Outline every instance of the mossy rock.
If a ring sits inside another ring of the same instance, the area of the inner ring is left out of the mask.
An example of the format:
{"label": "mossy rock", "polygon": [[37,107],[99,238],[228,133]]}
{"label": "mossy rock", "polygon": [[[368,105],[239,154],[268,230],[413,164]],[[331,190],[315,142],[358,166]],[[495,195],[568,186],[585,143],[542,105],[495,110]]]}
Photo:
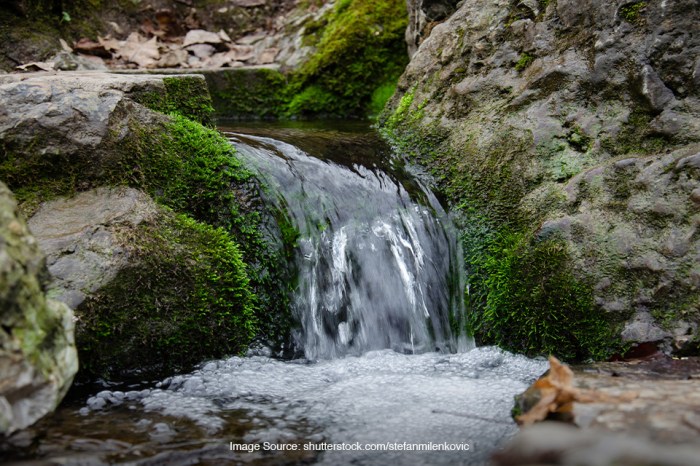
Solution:
{"label": "mossy rock", "polygon": [[[48,80],[64,80],[50,85],[40,77],[0,87],[0,91],[12,92],[13,86],[24,86],[33,91],[46,92],[46,102],[62,102],[60,118],[45,121],[67,122],[36,132],[37,119],[29,118],[46,110],[50,106],[35,106],[26,113],[7,114],[0,117],[21,120],[11,130],[0,135],[0,176],[16,189],[26,215],[31,216],[43,202],[59,197],[68,197],[98,187],[128,186],[145,192],[159,204],[212,228],[223,228],[240,247],[241,256],[250,276],[249,291],[260,299],[250,304],[259,323],[257,336],[273,344],[279,344],[288,338],[292,320],[288,306],[287,271],[283,256],[279,230],[274,220],[277,214],[262,202],[259,181],[240,162],[232,145],[219,133],[183,115],[204,119],[208,116],[206,99],[199,99],[190,105],[186,102],[188,81],[199,90],[204,81],[200,76],[184,78],[183,89],[174,92],[172,82],[164,85],[159,76],[89,75],[84,77],[49,77]],[[171,114],[155,112],[136,101],[143,102]],[[103,364],[92,372],[106,371],[109,364]],[[153,87],[138,83],[161,82]],[[191,230],[193,226],[181,223],[181,228]],[[172,252],[176,256],[191,261],[187,256]],[[19,108],[27,104],[19,99]],[[204,235],[194,236],[205,241]]]}
{"label": "mossy rock", "polygon": [[284,111],[285,91],[287,83],[287,77],[281,72],[274,68],[256,67],[257,68],[230,69],[204,72],[216,112],[219,117],[235,119],[267,119],[281,117]]}
{"label": "mossy rock", "polygon": [[203,360],[238,354],[244,351],[256,333],[255,300],[239,248],[227,232],[162,209],[160,216],[154,221],[144,223],[133,229],[125,229],[117,234],[130,253],[130,265],[119,272],[112,282],[91,295],[76,310],[79,319],[75,330],[83,377],[123,378],[136,377],[160,377],[177,371],[188,370]]}
{"label": "mossy rock", "polygon": [[27,427],[54,410],[68,390],[78,367],[73,330],[73,312],[64,304],[48,299],[45,293],[48,276],[43,254],[18,211],[16,201],[4,183],[0,182],[0,366],[2,370],[2,380],[0,392],[3,408],[0,412],[0,435],[8,434]]}
{"label": "mossy rock", "polygon": [[290,75],[286,115],[319,115],[363,117],[372,113],[376,114],[393,92],[397,80],[408,61],[405,40],[405,31],[408,21],[405,2],[401,0],[341,0],[322,20],[323,28],[314,32],[316,51],[312,56]]}

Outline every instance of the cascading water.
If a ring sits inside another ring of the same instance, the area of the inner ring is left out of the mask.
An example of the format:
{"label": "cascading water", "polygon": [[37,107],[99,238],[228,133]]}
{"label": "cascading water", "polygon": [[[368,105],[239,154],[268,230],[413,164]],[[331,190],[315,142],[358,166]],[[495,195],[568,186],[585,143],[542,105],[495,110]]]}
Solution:
{"label": "cascading water", "polygon": [[14,459],[43,459],[66,465],[295,464],[302,463],[374,465],[399,464],[426,465],[488,464],[489,455],[518,430],[510,418],[513,396],[522,391],[548,366],[544,360],[533,360],[494,348],[474,348],[463,333],[462,280],[459,248],[449,219],[433,195],[402,168],[394,167],[374,135],[363,133],[261,129],[247,128],[230,135],[241,155],[270,185],[269,200],[288,212],[283,235],[295,252],[294,308],[301,324],[296,341],[307,357],[287,362],[259,354],[207,362],[191,374],[175,375],[155,385],[105,389],[75,406],[65,405],[55,415],[24,433],[18,444],[0,445],[0,455],[11,451]]}
{"label": "cascading water", "polygon": [[375,165],[369,167],[343,153],[362,146],[382,155],[381,142],[370,134],[349,136],[338,133],[317,132],[315,136],[306,131],[306,139],[334,137],[336,151],[327,151],[323,159],[312,156],[294,145],[267,137],[229,133],[230,137],[242,157],[255,167],[260,175],[275,192],[269,199],[289,213],[289,219],[297,233],[295,266],[298,277],[293,303],[295,314],[303,326],[296,338],[308,359],[329,358],[387,348],[406,353],[466,350],[473,346],[464,334],[463,280],[460,250],[450,220],[432,193],[392,166],[377,167],[378,156],[373,157]]}

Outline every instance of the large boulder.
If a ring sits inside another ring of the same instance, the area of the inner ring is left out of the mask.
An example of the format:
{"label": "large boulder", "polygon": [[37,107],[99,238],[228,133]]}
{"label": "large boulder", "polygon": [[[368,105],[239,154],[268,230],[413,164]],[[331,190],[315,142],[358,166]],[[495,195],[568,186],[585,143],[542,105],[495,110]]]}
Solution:
{"label": "large boulder", "polygon": [[44,258],[35,239],[29,232],[25,223],[18,214],[17,203],[5,184],[0,182],[0,372],[2,379],[0,386],[0,434],[8,434],[28,426],[55,409],[67,391],[79,367],[73,333],[73,313],[65,304],[45,298],[45,289],[48,279]]}
{"label": "large boulder", "polygon": [[43,203],[28,223],[41,248],[47,255],[48,269],[53,278],[48,291],[49,295],[72,306],[77,316],[76,337],[83,375],[109,377],[151,377],[189,368],[207,358],[242,352],[255,333],[253,298],[240,252],[230,235],[223,231],[174,213],[156,204],[149,196],[133,188],[111,188],[103,187]]}
{"label": "large boulder", "polygon": [[[397,146],[431,168],[442,190],[462,217],[466,260],[471,273],[469,293],[473,327],[479,340],[534,354],[552,352],[568,359],[604,358],[640,343],[652,342],[667,352],[697,353],[700,304],[697,222],[700,181],[696,154],[700,153],[700,9],[690,0],[655,2],[603,1],[553,1],[465,0],[450,18],[434,27],[410,61],[383,122],[385,132]],[[415,0],[408,9],[420,8],[422,2]]]}

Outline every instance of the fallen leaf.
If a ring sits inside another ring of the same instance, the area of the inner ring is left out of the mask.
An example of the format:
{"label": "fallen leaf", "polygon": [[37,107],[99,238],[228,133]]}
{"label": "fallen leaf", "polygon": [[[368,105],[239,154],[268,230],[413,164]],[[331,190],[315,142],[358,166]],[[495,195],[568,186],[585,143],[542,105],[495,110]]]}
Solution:
{"label": "fallen leaf", "polygon": [[268,64],[273,63],[276,57],[280,50],[277,48],[268,48],[264,49],[258,58],[258,64]]}
{"label": "fallen leaf", "polygon": [[68,45],[64,39],[60,38],[59,41],[60,44],[63,51],[70,53],[74,52],[73,51],[73,49]]}
{"label": "fallen leaf", "polygon": [[264,39],[267,35],[262,32],[256,32],[256,33],[244,36],[236,40],[236,43],[244,45],[251,45]]}
{"label": "fallen leaf", "polygon": [[168,51],[168,52],[161,56],[161,57],[157,63],[157,67],[168,68],[177,67],[182,66],[187,64],[188,55],[187,51],[182,49]]}
{"label": "fallen leaf", "polygon": [[202,59],[207,58],[211,56],[215,53],[215,49],[212,45],[208,44],[204,44],[196,43],[198,44],[193,44],[186,47],[186,49],[197,57]]}
{"label": "fallen leaf", "polygon": [[223,29],[218,32],[218,36],[220,37],[222,41],[227,42],[232,42],[232,40],[228,34],[227,34]]}
{"label": "fallen leaf", "polygon": [[117,22],[110,21],[108,23],[117,34],[123,34],[123,30],[121,26],[116,23]]}
{"label": "fallen leaf", "polygon": [[218,44],[222,42],[221,37],[216,33],[211,32],[199,29],[195,29],[187,32],[184,39],[183,46],[186,47],[189,45],[198,44]]}
{"label": "fallen leaf", "polygon": [[239,45],[232,45],[227,53],[231,58],[232,60],[241,61],[245,61],[249,60],[254,57],[255,53],[255,49],[253,46]]}
{"label": "fallen leaf", "polygon": [[540,396],[538,402],[526,412],[516,417],[516,422],[521,425],[528,425],[544,420],[552,413],[559,413],[564,414],[572,412],[574,402],[584,403],[605,402],[627,402],[637,397],[637,393],[629,392],[619,396],[613,396],[594,390],[578,389],[573,384],[574,375],[572,370],[553,356],[549,356],[550,369],[548,375],[537,380],[527,391],[536,393]]}
{"label": "fallen leaf", "polygon": [[87,38],[82,38],[74,44],[75,51],[84,54],[97,56],[106,58],[110,58],[111,54],[104,44],[97,42],[91,40]]}
{"label": "fallen leaf", "polygon": [[209,68],[220,68],[224,66],[229,64],[232,60],[227,53],[218,53],[211,56],[211,57],[204,61],[203,66]]}
{"label": "fallen leaf", "polygon": [[157,38],[156,36],[145,42],[139,33],[132,32],[122,46],[116,51],[117,55],[125,60],[136,64],[140,67],[151,67],[155,65],[160,56]]}
{"label": "fallen leaf", "polygon": [[103,38],[98,35],[98,43],[108,51],[116,51],[120,49],[123,45],[125,41],[120,41],[112,38],[108,36],[107,38]]}

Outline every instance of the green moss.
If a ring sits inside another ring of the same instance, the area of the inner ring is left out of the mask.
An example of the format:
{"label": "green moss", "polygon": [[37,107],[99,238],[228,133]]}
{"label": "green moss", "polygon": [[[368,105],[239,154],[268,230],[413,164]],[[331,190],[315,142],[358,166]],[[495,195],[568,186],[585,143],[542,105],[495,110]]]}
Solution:
{"label": "green moss", "polygon": [[215,108],[218,116],[228,118],[254,119],[259,118],[276,118],[282,116],[286,110],[287,97],[285,91],[287,84],[287,79],[285,75],[274,69],[258,68],[260,69],[235,69],[205,74]]}
{"label": "green moss", "polygon": [[342,117],[364,117],[377,115],[392,93],[394,86],[408,61],[404,39],[407,17],[405,3],[401,0],[348,0],[338,3],[321,18],[307,23],[304,30],[304,45],[314,45],[316,50],[307,60],[286,75],[276,70],[267,68],[233,70],[216,73],[205,73],[217,113],[220,117],[241,119],[252,118],[307,118],[319,116]]}
{"label": "green moss", "polygon": [[[261,204],[257,182],[251,172],[244,168],[236,156],[234,147],[215,130],[209,129],[178,115],[171,115],[172,120],[162,132],[134,127],[134,132],[140,135],[132,141],[137,158],[122,161],[117,168],[119,173],[131,173],[129,184],[144,188],[160,203],[199,220],[231,232],[241,248],[245,262],[249,264],[252,288],[259,297],[258,312],[262,337],[276,342],[284,338],[292,324],[287,290],[280,285],[287,280],[288,273],[281,254],[262,228],[264,208]],[[267,216],[278,216],[273,211]]]}
{"label": "green moss", "polygon": [[[536,152],[532,134],[512,127],[489,141],[480,140],[478,135],[460,134],[458,147],[449,137],[449,133],[436,122],[424,124],[422,105],[416,105],[414,90],[409,90],[395,104],[394,112],[385,112],[380,122],[382,131],[398,152],[428,167],[437,183],[437,187],[446,197],[458,217],[468,276],[468,285],[465,300],[470,313],[470,321],[467,326],[481,343],[500,345],[507,349],[532,355],[552,353],[565,360],[604,359],[619,347],[614,335],[615,325],[606,314],[593,304],[591,285],[584,280],[585,273],[572,270],[572,261],[564,242],[555,238],[537,239],[534,232],[542,221],[542,210],[523,208],[523,198],[544,181],[542,174],[529,174],[526,168]],[[586,145],[586,139],[574,129],[573,144]],[[565,147],[573,143],[567,139],[560,143]]]}
{"label": "green moss", "polygon": [[619,16],[624,20],[631,23],[639,25],[644,24],[644,19],[642,15],[647,5],[646,1],[637,1],[639,2],[630,3],[623,6],[619,9]]}
{"label": "green moss", "polygon": [[533,56],[525,52],[523,53],[522,53],[518,61],[513,67],[517,70],[516,71],[520,72],[524,70],[529,67],[534,60]]}
{"label": "green moss", "polygon": [[288,275],[282,250],[262,222],[278,214],[266,211],[258,192],[259,186],[252,173],[244,168],[237,158],[233,146],[218,132],[177,114],[152,120],[136,118],[133,113],[123,119],[125,127],[114,130],[102,145],[107,152],[91,153],[51,154],[43,151],[45,135],[39,136],[31,145],[20,148],[0,144],[0,175],[15,192],[27,212],[43,201],[98,186],[128,185],[145,191],[161,204],[196,220],[229,231],[240,246],[244,261],[248,266],[251,278],[251,288],[258,297],[257,313],[261,338],[277,343],[286,338],[293,321],[288,305]]}
{"label": "green moss", "polygon": [[212,126],[214,110],[210,96],[205,83],[201,78],[192,76],[163,77],[165,93],[151,93],[140,96],[135,96],[135,100],[155,111],[163,113],[176,113],[182,116],[207,126]]}
{"label": "green moss", "polygon": [[368,107],[368,113],[371,118],[376,118],[381,114],[387,103],[394,93],[396,89],[396,82],[388,82],[376,88],[371,97],[370,103]]}
{"label": "green moss", "polygon": [[122,232],[120,240],[127,245],[133,265],[120,273],[112,283],[87,299],[78,309],[77,340],[83,375],[110,378],[132,374],[155,377],[178,370],[186,370],[205,359],[240,353],[245,349],[257,331],[254,300],[240,251],[231,236],[222,229],[197,222],[186,216],[165,213],[157,223],[141,225],[137,231]]}
{"label": "green moss", "polygon": [[404,40],[404,32],[407,25],[407,14],[405,4],[402,0],[345,0],[337,3],[334,9],[322,21],[327,24],[314,32],[317,36],[317,51],[290,76],[290,85],[286,91],[288,96],[287,116],[323,114],[337,116],[365,116],[369,112],[376,112],[376,104],[372,109],[372,97],[377,89],[397,80],[408,61]]}
{"label": "green moss", "polygon": [[632,111],[629,116],[626,124],[619,133],[611,137],[602,138],[601,143],[601,147],[613,155],[622,155],[630,153],[648,154],[660,152],[667,143],[666,139],[660,136],[654,135],[649,126],[653,116],[648,112],[642,109],[637,108]]}
{"label": "green moss", "polygon": [[484,255],[480,261],[471,260],[470,265],[483,269],[476,272],[484,282],[474,284],[485,289],[485,305],[480,309],[473,309],[470,315],[473,327],[479,334],[483,343],[496,344],[507,349],[532,355],[542,355],[553,354],[562,359],[572,361],[591,359],[605,359],[619,349],[611,327],[602,312],[596,309],[593,303],[592,287],[576,278],[573,273],[569,255],[564,242],[556,239],[550,239],[539,242],[528,240],[525,234],[499,232],[491,235],[483,251]]}

